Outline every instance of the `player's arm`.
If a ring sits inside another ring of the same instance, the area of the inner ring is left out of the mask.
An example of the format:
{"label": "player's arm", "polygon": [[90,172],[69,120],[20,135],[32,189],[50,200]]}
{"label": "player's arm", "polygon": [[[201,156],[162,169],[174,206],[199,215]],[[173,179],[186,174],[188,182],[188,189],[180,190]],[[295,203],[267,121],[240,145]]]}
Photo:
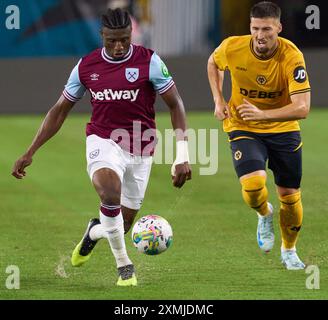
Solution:
{"label": "player's arm", "polygon": [[308,116],[310,109],[311,93],[309,92],[302,93],[291,95],[291,101],[292,103],[284,107],[276,109],[267,110],[266,116],[268,117],[270,121],[278,121],[299,120],[304,119]]}
{"label": "player's arm", "polygon": [[295,94],[291,96],[291,103],[285,106],[276,109],[262,110],[253,105],[244,98],[244,103],[237,107],[237,111],[238,111],[242,119],[246,121],[275,121],[279,122],[305,119],[310,111],[310,106],[311,96],[310,92]]}
{"label": "player's arm", "polygon": [[219,120],[223,120],[227,118],[231,117],[230,109],[224,98],[223,93],[224,71],[229,69],[228,62],[227,54],[227,50],[229,46],[230,38],[226,38],[215,50],[211,55],[208,60],[207,70],[209,82],[212,93],[215,106],[214,114]]}
{"label": "player's arm", "polygon": [[217,65],[214,59],[214,54],[212,54],[208,60],[207,70],[209,82],[213,97],[215,108],[214,114],[219,120],[223,120],[230,117],[230,113],[229,108],[223,96],[222,88],[223,88],[224,75],[224,71],[219,70]]}
{"label": "player's arm", "polygon": [[172,126],[176,134],[176,147],[177,153],[176,158],[172,166],[171,171],[173,183],[174,186],[180,188],[184,185],[185,181],[191,179],[191,168],[189,164],[188,145],[186,133],[186,119],[184,105],[172,78],[166,66],[159,56],[155,53],[153,53],[150,63],[149,74],[149,78],[155,90],[159,93],[170,110]]}
{"label": "player's arm", "polygon": [[189,163],[188,146],[186,131],[187,128],[186,121],[185,111],[182,99],[181,98],[175,85],[173,85],[170,89],[161,95],[161,96],[170,110],[172,126],[175,131],[176,135],[176,140],[177,152],[176,159],[173,164],[172,168],[173,168],[172,176],[174,186],[180,188],[183,186],[186,181],[191,179],[191,168]]}
{"label": "player's arm", "polygon": [[12,170],[12,175],[18,179],[22,179],[26,174],[24,169],[32,163],[32,158],[35,153],[38,149],[58,132],[66,118],[70,110],[71,110],[75,103],[68,100],[62,95],[52,108],[48,112],[41,125],[30,146],[22,156],[16,161]]}

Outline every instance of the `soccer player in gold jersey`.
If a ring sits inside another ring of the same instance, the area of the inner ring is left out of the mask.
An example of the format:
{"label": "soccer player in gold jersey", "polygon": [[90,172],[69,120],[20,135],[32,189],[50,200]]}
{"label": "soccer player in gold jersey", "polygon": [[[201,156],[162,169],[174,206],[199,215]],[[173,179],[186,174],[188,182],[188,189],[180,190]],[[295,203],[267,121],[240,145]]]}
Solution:
{"label": "soccer player in gold jersey", "polygon": [[[215,116],[223,122],[224,131],[228,133],[232,152],[234,166],[241,184],[242,196],[247,205],[258,213],[257,241],[261,251],[268,252],[273,248],[274,241],[273,218],[273,207],[268,201],[268,191],[266,187],[266,163],[273,172],[277,191],[280,200],[279,219],[282,240],[281,249],[281,261],[288,270],[304,270],[305,266],[296,253],[296,243],[302,223],[303,214],[300,185],[302,172],[302,144],[298,120],[307,118],[310,108],[310,86],[302,53],[292,42],[279,36],[282,29],[280,21],[281,10],[275,3],[263,1],[256,4],[252,7],[250,15],[250,27],[251,35],[230,37],[224,40],[208,59],[208,76],[215,104]],[[231,71],[232,91],[230,100],[227,104],[222,93],[222,88],[225,70]]]}

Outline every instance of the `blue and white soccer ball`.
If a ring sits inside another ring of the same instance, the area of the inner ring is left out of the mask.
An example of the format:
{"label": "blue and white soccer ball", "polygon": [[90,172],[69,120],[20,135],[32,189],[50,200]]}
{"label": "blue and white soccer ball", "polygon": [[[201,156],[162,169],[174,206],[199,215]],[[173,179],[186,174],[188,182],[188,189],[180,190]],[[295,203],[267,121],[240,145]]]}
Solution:
{"label": "blue and white soccer ball", "polygon": [[148,255],[156,255],[161,253],[167,250],[171,246],[173,239],[173,234],[172,229],[170,225],[167,220],[160,216],[156,215],[148,215],[139,219],[134,225],[132,232],[132,240],[134,245],[140,253],[144,253]]}

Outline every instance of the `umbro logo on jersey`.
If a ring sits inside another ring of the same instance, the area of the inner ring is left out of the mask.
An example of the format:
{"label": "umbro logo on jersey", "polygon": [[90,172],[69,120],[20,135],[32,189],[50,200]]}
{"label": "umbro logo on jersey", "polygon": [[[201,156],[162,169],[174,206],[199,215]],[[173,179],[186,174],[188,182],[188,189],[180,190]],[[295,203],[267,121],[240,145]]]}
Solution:
{"label": "umbro logo on jersey", "polygon": [[134,90],[118,90],[106,89],[102,91],[94,92],[90,87],[89,89],[91,94],[93,98],[93,99],[102,101],[104,100],[108,101],[123,100],[129,100],[132,102],[136,101],[140,89]]}
{"label": "umbro logo on jersey", "polygon": [[99,79],[99,74],[94,73],[90,75],[90,79],[93,81],[95,81]]}

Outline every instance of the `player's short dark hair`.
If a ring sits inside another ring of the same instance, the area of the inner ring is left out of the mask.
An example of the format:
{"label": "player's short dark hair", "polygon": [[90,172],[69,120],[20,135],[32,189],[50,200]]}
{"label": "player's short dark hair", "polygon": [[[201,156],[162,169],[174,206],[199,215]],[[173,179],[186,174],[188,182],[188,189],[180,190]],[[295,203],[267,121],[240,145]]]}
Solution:
{"label": "player's short dark hair", "polygon": [[122,9],[118,8],[114,10],[108,9],[106,13],[101,16],[101,22],[103,27],[106,27],[110,29],[122,29],[126,28],[132,24],[130,16],[128,12]]}
{"label": "player's short dark hair", "polygon": [[250,14],[250,18],[275,18],[280,20],[281,15],[281,11],[280,7],[276,4],[272,2],[267,1],[263,1],[254,5],[251,9]]}

